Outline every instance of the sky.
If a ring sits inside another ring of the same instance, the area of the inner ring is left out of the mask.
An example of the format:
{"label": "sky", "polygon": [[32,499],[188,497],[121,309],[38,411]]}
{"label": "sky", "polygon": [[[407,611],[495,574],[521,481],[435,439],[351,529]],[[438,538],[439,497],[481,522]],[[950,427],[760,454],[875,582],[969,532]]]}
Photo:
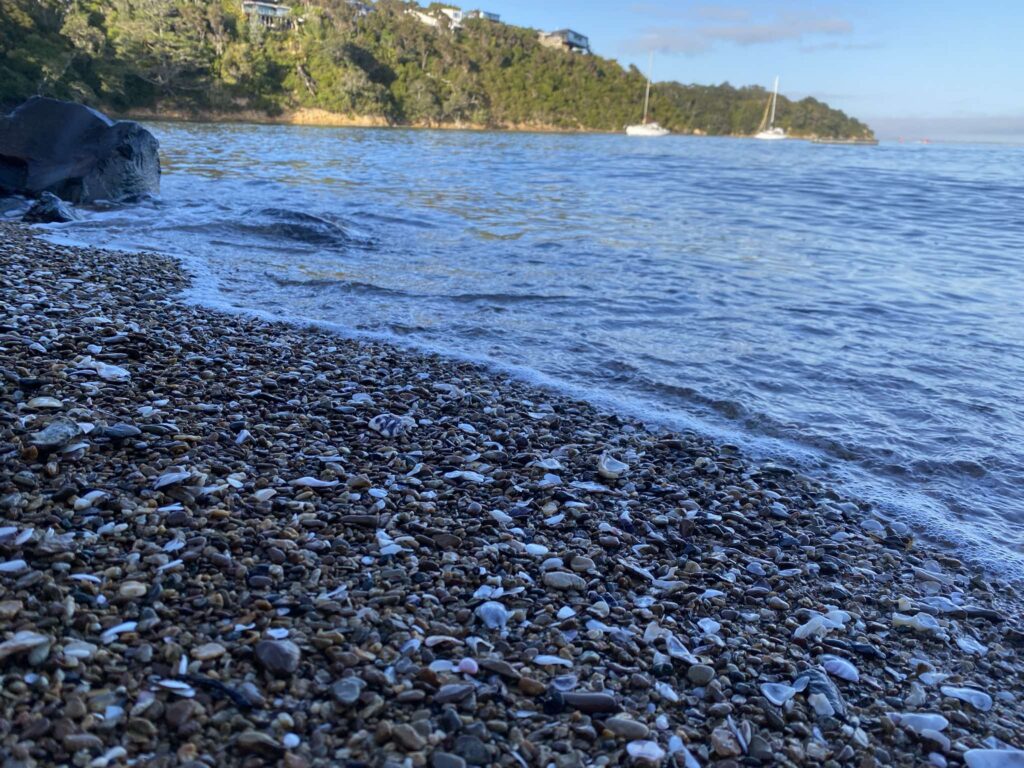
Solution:
{"label": "sky", "polygon": [[1024,141],[1024,0],[707,0],[645,0],[482,0],[481,9],[499,13],[509,23],[549,30],[568,27],[589,36],[594,52],[647,70],[649,52],[654,51],[654,79],[704,84],[727,82],[737,85],[759,84],[769,87],[777,74],[781,79],[780,91],[791,99],[813,96],[870,124],[882,138]]}

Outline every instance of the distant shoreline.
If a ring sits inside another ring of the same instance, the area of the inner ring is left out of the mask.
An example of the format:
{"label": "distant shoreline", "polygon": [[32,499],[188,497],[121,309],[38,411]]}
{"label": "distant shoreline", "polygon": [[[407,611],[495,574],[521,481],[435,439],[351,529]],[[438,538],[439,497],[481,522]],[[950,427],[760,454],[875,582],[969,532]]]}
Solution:
{"label": "distant shoreline", "polygon": [[[600,130],[581,127],[567,128],[546,124],[522,123],[491,125],[472,123],[435,123],[429,122],[391,123],[381,116],[350,115],[319,109],[299,109],[272,115],[254,110],[243,110],[238,112],[133,109],[122,112],[111,111],[112,116],[139,121],[162,121],[191,123],[269,125],[345,128],[385,128],[403,130],[435,130],[481,132],[614,135],[624,135],[625,126],[621,131]],[[686,132],[674,131],[669,135],[704,138],[752,139],[748,134],[708,134],[702,131]],[[814,135],[790,135],[792,140],[846,143],[868,143],[861,139],[822,137]]]}

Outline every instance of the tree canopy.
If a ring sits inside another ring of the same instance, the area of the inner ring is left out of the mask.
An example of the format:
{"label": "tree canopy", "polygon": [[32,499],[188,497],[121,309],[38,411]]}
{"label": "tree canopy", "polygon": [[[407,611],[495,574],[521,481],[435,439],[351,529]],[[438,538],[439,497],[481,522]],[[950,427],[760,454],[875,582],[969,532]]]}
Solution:
{"label": "tree canopy", "polygon": [[[472,18],[454,30],[444,16],[434,28],[406,12],[420,6],[400,0],[378,0],[367,14],[352,0],[289,0],[291,16],[276,28],[267,28],[244,14],[241,0],[4,0],[0,5],[0,104],[11,105],[35,94],[74,99],[117,113],[139,109],[225,114],[254,110],[273,116],[308,107],[350,116],[371,117],[397,125],[451,125],[617,131],[640,120],[645,82],[642,72],[596,55],[577,54],[541,46],[534,30]],[[666,82],[653,86],[650,117],[676,132],[739,136],[755,132],[769,94],[761,87],[705,86]],[[871,137],[868,126],[812,98],[794,102],[780,95],[777,123],[794,135],[852,138]]]}

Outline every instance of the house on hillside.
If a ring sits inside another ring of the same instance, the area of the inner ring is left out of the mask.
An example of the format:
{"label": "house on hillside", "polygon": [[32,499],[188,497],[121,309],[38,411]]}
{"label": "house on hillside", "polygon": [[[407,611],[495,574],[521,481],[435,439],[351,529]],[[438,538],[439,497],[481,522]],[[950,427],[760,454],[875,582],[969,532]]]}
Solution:
{"label": "house on hillside", "polygon": [[254,0],[243,0],[242,5],[243,11],[252,23],[270,29],[288,28],[292,26],[291,10],[289,6],[271,2],[261,2]]}
{"label": "house on hillside", "polygon": [[465,17],[469,19],[480,19],[496,23],[500,23],[500,14],[479,10],[473,10],[466,13]]}
{"label": "house on hillside", "polygon": [[[464,15],[460,9],[453,7],[443,7],[434,11],[423,10],[416,8],[410,8],[406,10],[406,14],[411,15],[425,25],[435,28],[446,26],[452,29],[461,29]],[[447,23],[444,22],[446,17]]]}
{"label": "house on hillside", "polygon": [[349,6],[354,9],[357,17],[364,17],[370,13],[373,9],[373,7],[370,3],[363,0],[347,0]]}
{"label": "house on hillside", "polygon": [[584,35],[569,29],[563,29],[547,33],[541,32],[538,35],[539,42],[546,47],[561,49],[573,52],[583,52],[590,53],[589,39]]}

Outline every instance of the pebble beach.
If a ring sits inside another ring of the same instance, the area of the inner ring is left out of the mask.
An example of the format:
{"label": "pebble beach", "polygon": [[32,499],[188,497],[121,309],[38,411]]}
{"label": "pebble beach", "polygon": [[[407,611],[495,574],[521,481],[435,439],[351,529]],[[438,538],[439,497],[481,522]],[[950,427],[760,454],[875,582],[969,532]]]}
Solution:
{"label": "pebble beach", "polygon": [[0,750],[4,768],[39,766],[534,766],[962,766],[995,768],[1024,766],[1024,630],[1018,589],[915,537],[913,530],[782,466],[748,461],[734,448],[693,435],[660,431],[474,365],[191,305],[177,297],[190,279],[170,258],[51,245],[22,225],[0,224]]}

